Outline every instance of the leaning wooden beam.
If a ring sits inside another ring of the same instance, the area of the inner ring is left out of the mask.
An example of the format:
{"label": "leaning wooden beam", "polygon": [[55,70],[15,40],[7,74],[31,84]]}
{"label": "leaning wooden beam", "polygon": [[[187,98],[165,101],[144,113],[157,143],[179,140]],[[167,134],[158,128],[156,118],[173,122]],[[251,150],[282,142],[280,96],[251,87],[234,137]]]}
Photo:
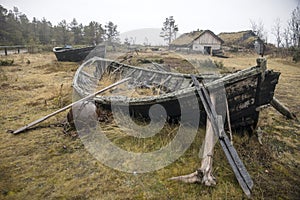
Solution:
{"label": "leaning wooden beam", "polygon": [[283,115],[287,117],[289,119],[297,119],[296,115],[294,113],[290,112],[290,110],[285,106],[277,99],[274,96],[270,103],[275,109]]}
{"label": "leaning wooden beam", "polygon": [[89,99],[93,97],[98,94],[103,93],[103,92],[127,81],[131,79],[130,76],[129,78],[123,79],[102,89],[81,99],[58,110],[44,117],[30,123],[19,129],[12,132],[12,134],[18,134],[41,122],[44,121],[49,118],[61,112],[66,110],[74,105],[78,103]]}
{"label": "leaning wooden beam", "polygon": [[232,131],[231,125],[230,114],[228,102],[227,98],[225,99],[226,109],[226,113],[227,119],[228,129],[229,131],[231,144],[233,144],[233,140]]}
{"label": "leaning wooden beam", "polygon": [[251,190],[253,186],[253,182],[243,163],[239,157],[236,150],[232,145],[225,132],[222,125],[223,125],[222,116],[218,115],[211,101],[209,94],[204,85],[201,87],[196,77],[192,75],[191,77],[193,81],[202,103],[213,128],[213,131],[218,138],[219,136],[219,141],[227,159],[239,183],[245,194],[249,197],[251,196]]}

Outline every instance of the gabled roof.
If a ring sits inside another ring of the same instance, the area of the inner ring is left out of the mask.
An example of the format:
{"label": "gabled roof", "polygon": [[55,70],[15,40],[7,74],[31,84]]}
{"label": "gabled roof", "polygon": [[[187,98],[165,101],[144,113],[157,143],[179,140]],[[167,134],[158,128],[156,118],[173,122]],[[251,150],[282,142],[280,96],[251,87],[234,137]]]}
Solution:
{"label": "gabled roof", "polygon": [[255,33],[251,30],[245,30],[247,31],[231,32],[226,32],[220,33],[218,36],[226,43],[224,44],[230,46],[233,45],[238,45],[246,47],[253,45],[254,41],[260,40]]}
{"label": "gabled roof", "polygon": [[209,30],[201,30],[199,31],[193,31],[189,33],[185,33],[183,34],[179,37],[173,41],[172,41],[170,45],[177,46],[188,46],[192,45],[192,42],[199,38],[201,36],[205,33],[207,32],[222,43],[225,42],[211,31]]}

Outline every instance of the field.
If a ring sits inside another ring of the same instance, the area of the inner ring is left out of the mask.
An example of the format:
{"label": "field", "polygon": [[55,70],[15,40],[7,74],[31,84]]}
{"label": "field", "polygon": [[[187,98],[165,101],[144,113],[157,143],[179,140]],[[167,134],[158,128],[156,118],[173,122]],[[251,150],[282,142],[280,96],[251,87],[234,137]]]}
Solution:
{"label": "field", "polygon": [[[214,160],[214,174],[217,179],[217,186],[209,187],[199,184],[188,184],[180,182],[169,181],[168,178],[194,172],[200,165],[198,154],[205,132],[204,128],[199,129],[195,140],[183,156],[170,165],[157,171],[143,174],[133,174],[118,171],[105,166],[91,155],[85,148],[80,139],[73,134],[66,133],[61,125],[65,120],[67,112],[62,113],[42,123],[38,127],[20,135],[12,135],[7,132],[13,130],[44,116],[72,102],[72,82],[73,76],[79,64],[68,62],[57,62],[53,53],[43,53],[39,54],[27,54],[0,56],[0,60],[13,59],[15,63],[11,66],[0,66],[0,135],[1,139],[0,148],[0,199],[241,199],[246,198],[239,186],[229,165],[219,145],[216,145]],[[257,136],[239,133],[234,135],[234,144],[254,181],[253,199],[299,199],[300,193],[300,123],[294,120],[288,120],[271,107],[261,110],[259,125],[263,131],[262,146],[258,141]],[[290,58],[268,58],[268,68],[281,72],[281,77],[277,86],[275,96],[300,118],[300,64],[293,63]],[[229,70],[233,71],[255,65],[256,55],[232,54],[229,59],[215,58],[210,58],[222,64]],[[174,124],[168,126],[165,134],[159,137],[167,140],[168,134],[177,128]],[[191,60],[198,59],[199,55],[183,55]],[[111,124],[112,139],[118,130]],[[149,149],[157,148],[155,145],[156,139],[146,144],[154,143]],[[114,59],[117,55],[112,54],[108,56]],[[124,140],[125,149],[127,143]]]}

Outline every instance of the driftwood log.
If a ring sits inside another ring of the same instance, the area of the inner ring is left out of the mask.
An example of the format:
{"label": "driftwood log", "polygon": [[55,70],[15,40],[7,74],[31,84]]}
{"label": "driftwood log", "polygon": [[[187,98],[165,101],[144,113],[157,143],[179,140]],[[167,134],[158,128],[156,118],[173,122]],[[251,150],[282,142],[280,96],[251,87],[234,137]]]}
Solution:
{"label": "driftwood log", "polygon": [[[170,180],[175,180],[182,181],[188,183],[198,183],[196,182],[202,183],[208,186],[216,185],[215,177],[213,176],[212,171],[212,170],[214,147],[216,139],[216,135],[214,134],[211,122],[209,118],[207,118],[206,129],[206,133],[202,148],[203,148],[203,152],[200,156],[202,157],[201,166],[201,167],[194,172],[190,174],[181,176],[175,177],[170,178]],[[211,98],[213,105],[214,107],[215,105],[215,98],[212,94]]]}

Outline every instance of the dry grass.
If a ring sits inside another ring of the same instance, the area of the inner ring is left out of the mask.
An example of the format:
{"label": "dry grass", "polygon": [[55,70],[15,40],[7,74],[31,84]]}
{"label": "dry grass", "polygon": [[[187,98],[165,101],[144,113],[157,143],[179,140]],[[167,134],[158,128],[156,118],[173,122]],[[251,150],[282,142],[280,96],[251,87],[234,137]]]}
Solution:
{"label": "dry grass", "polygon": [[[132,98],[139,97],[153,96],[158,93],[157,92],[158,88],[134,87],[130,86],[129,88],[128,83],[123,83],[125,84],[120,85],[117,87],[106,91],[101,94],[103,96],[107,96],[118,95],[132,97]],[[97,89],[95,90],[99,90],[104,88],[116,82],[115,80],[119,80],[119,76],[114,75],[106,73],[101,77],[101,78],[97,86]]]}
{"label": "dry grass", "polygon": [[[71,102],[72,91],[71,84],[73,76],[78,64],[57,62],[52,52],[45,54],[32,54],[10,55],[8,59],[14,59],[14,66],[0,66],[0,83],[1,107],[0,120],[1,124],[0,133],[1,138],[0,151],[0,199],[241,199],[245,197],[228,165],[219,145],[216,146],[214,161],[214,174],[217,178],[217,185],[211,188],[198,184],[190,184],[168,181],[170,177],[189,173],[197,169],[200,165],[198,154],[205,130],[199,129],[195,140],[186,153],[170,166],[154,172],[137,175],[116,171],[103,165],[87,152],[80,140],[64,134],[62,128],[53,125],[64,120],[66,113],[62,113],[42,123],[40,127],[25,133],[15,136],[5,133],[10,129],[16,129],[59,108]],[[259,145],[255,136],[250,138],[246,135],[234,137],[235,145],[254,181],[253,199],[295,199],[299,197],[300,174],[299,169],[300,160],[299,123],[294,121],[287,120],[270,107],[262,111],[259,124],[264,131],[262,147]],[[283,72],[276,90],[276,97],[289,107],[300,117],[300,96],[299,92],[300,82],[300,66],[292,63],[288,60],[276,59],[271,58],[268,62],[268,68]],[[176,125],[167,125],[159,137],[139,142],[135,147],[135,140],[128,140],[125,135],[118,134],[113,124],[104,124],[111,138],[114,142],[134,151],[139,151],[146,147],[150,151],[159,147],[160,141],[169,142],[169,133],[176,129]],[[233,55],[228,59],[213,58],[224,63],[226,67],[235,70],[255,65],[255,55]],[[197,59],[197,55],[189,55],[189,59]]]}
{"label": "dry grass", "polygon": [[220,33],[218,36],[224,41],[226,46],[236,46],[237,43],[240,46],[247,47],[252,46],[253,42],[257,39],[253,36],[247,37],[244,36],[249,34],[249,31],[239,31],[241,32],[225,33]]}
{"label": "dry grass", "polygon": [[128,58],[122,62],[135,66],[140,66],[140,67],[152,65],[151,62],[161,64],[166,68],[174,72],[183,73],[196,73],[197,71],[193,65],[181,55],[173,52],[164,51],[160,52],[144,51],[142,51],[137,53],[133,52],[129,54],[124,58],[124,56],[120,56],[118,59],[122,61],[126,58]]}

